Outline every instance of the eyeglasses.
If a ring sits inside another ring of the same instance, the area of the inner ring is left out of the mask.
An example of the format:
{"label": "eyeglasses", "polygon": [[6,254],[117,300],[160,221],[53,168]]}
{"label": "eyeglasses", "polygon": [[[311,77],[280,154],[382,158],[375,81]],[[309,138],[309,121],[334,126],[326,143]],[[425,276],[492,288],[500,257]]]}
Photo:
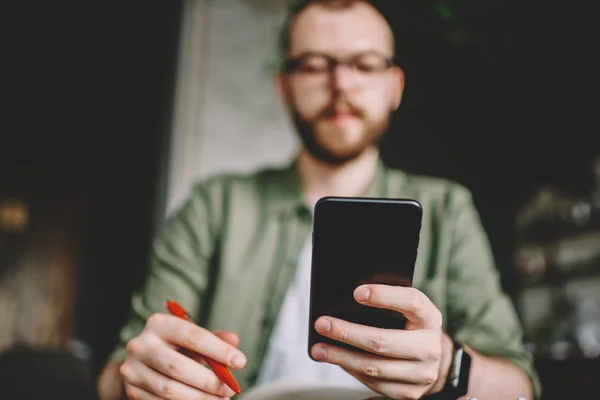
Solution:
{"label": "eyeglasses", "polygon": [[288,74],[296,74],[307,78],[318,79],[331,76],[338,66],[346,66],[356,75],[362,77],[373,75],[386,70],[396,64],[393,58],[376,52],[359,53],[343,59],[333,57],[327,54],[312,52],[308,52],[289,59],[284,63],[283,71]]}

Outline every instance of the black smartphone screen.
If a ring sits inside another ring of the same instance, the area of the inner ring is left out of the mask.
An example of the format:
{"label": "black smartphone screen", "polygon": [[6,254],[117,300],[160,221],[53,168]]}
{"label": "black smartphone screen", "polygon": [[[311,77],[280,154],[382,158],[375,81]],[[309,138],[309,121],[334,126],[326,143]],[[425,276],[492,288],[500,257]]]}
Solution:
{"label": "black smartphone screen", "polygon": [[400,199],[345,198],[327,197],[320,200],[315,207],[311,275],[311,298],[309,324],[309,349],[318,342],[330,343],[340,347],[351,348],[351,346],[335,341],[318,334],[314,328],[314,323],[320,316],[327,315],[363,325],[392,329],[403,329],[407,320],[400,312],[366,306],[358,303],[353,296],[354,290],[359,286],[366,283],[406,286],[412,286],[413,273],[416,259],[421,225],[422,211],[421,205],[416,200]]}

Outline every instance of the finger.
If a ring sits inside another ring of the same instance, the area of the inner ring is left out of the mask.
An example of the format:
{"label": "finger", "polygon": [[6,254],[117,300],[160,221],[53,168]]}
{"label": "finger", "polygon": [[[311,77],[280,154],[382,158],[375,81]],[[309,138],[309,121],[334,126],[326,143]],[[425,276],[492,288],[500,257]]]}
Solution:
{"label": "finger", "polygon": [[407,384],[413,384],[428,385],[434,383],[437,379],[437,369],[434,363],[426,363],[414,361],[386,358],[367,353],[362,353],[325,344],[317,344],[311,349],[311,353],[317,360],[337,365],[341,367],[354,375],[399,382]]}
{"label": "finger", "polygon": [[[349,374],[376,392],[391,399],[416,399],[421,398],[424,392],[425,392],[421,386],[406,383],[394,382],[360,375],[352,371],[347,371]],[[375,396],[364,400],[373,399],[371,400],[383,399],[380,397]]]}
{"label": "finger", "polygon": [[[130,400],[164,400],[164,399],[148,392],[142,389],[130,385],[126,391],[127,398]],[[193,399],[203,400],[205,399],[209,400],[213,399],[218,400],[230,400],[229,397],[217,397],[210,395],[202,395],[201,393],[200,397],[194,397]]]}
{"label": "finger", "polygon": [[441,357],[439,344],[441,340],[441,333],[437,330],[417,330],[409,331],[377,328],[358,324],[331,317],[319,317],[315,323],[315,329],[322,335],[343,343],[348,344],[371,353],[388,357],[411,360],[434,361]]}
{"label": "finger", "polygon": [[227,331],[214,331],[213,333],[218,337],[233,346],[238,347],[240,342],[239,336],[236,333]]}
{"label": "finger", "polygon": [[197,353],[187,349],[181,348],[177,350],[183,355],[204,366],[208,366],[208,364],[203,356]]}
{"label": "finger", "polygon": [[[239,345],[239,337],[236,333],[232,332],[224,331],[213,331],[214,334],[223,340],[232,345],[236,347]],[[188,349],[180,348],[179,351],[183,354],[195,361],[205,366],[208,365],[204,357],[201,355]]]}
{"label": "finger", "polygon": [[140,388],[131,385],[127,385],[126,390],[127,399],[132,400],[161,400],[160,398]]}
{"label": "finger", "polygon": [[[202,388],[193,387],[164,375],[156,371],[140,362],[128,363],[126,369],[124,363],[121,369],[121,374],[126,382],[130,385],[140,388],[160,398],[169,399],[213,399],[225,397],[230,397],[235,394],[232,390],[222,383],[215,387],[206,386]],[[212,374],[207,368],[206,371]]]}
{"label": "finger", "polygon": [[168,377],[211,394],[228,395],[234,395],[229,387],[227,392],[223,392],[224,385],[211,369],[206,368],[174,349],[168,346],[157,337],[147,337],[143,342],[134,340],[130,341],[128,345],[128,351],[132,353],[140,362],[134,363],[135,369],[133,368],[129,371],[134,378],[142,379],[146,374],[154,376],[157,375],[163,376],[163,381]]}
{"label": "finger", "polygon": [[374,307],[394,310],[402,313],[408,319],[407,329],[411,329],[428,328],[433,329],[442,327],[442,316],[440,312],[437,308],[426,295],[417,289],[410,287],[393,286],[383,285],[363,285],[354,290],[354,296],[357,301],[362,304]]}
{"label": "finger", "polygon": [[232,368],[239,369],[245,365],[247,360],[244,354],[233,346],[215,335],[211,332],[188,321],[172,316],[164,314],[155,314],[148,319],[147,326],[154,333],[167,342],[196,352],[204,356],[209,357]]}

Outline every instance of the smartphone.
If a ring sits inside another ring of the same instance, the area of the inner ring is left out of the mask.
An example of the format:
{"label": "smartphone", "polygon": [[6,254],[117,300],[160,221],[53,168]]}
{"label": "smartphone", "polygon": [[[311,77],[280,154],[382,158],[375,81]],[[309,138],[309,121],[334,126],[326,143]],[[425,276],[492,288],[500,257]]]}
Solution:
{"label": "smartphone", "polygon": [[326,197],[316,203],[314,214],[310,299],[308,352],[318,342],[330,343],[337,346],[360,351],[356,348],[318,334],[314,328],[315,320],[325,315],[364,325],[389,329],[404,329],[406,318],[399,312],[362,305],[355,300],[353,294],[357,287],[365,283],[405,286],[412,286],[413,275],[417,255],[422,217],[422,207],[418,201],[410,199],[393,199]]}

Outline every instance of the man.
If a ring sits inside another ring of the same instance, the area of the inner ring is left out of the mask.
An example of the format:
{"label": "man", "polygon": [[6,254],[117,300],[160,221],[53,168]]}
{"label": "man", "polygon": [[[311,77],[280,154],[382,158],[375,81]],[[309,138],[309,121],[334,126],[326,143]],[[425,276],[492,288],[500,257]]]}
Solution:
{"label": "man", "polygon": [[[307,1],[293,12],[283,34],[283,52],[287,61],[276,85],[291,114],[304,145],[295,162],[285,170],[265,170],[253,174],[219,176],[196,185],[187,203],[168,223],[155,244],[152,264],[145,287],[133,297],[131,318],[121,333],[121,340],[98,383],[102,400],[120,398],[123,388],[132,399],[217,399],[234,395],[208,368],[176,351],[181,346],[233,367],[242,387],[286,379],[366,387],[394,399],[414,399],[441,393],[458,397],[453,371],[459,362],[465,367],[456,378],[462,386],[468,381],[468,395],[487,400],[533,398],[539,387],[530,360],[521,343],[521,330],[510,300],[501,292],[489,247],[467,190],[448,181],[414,176],[385,167],[379,160],[377,145],[401,99],[404,83],[403,71],[394,64],[394,37],[383,15],[367,1]],[[380,330],[323,316],[315,323],[318,332],[369,350],[364,354],[318,343],[310,352],[323,363],[312,362],[306,353],[306,330],[307,310],[310,255],[311,209],[319,198],[326,196],[409,197],[420,201],[425,211],[413,288],[374,285],[357,288],[354,295],[361,304],[388,308],[404,314],[409,321],[406,330]],[[164,314],[164,300],[175,298],[195,317],[198,326]]]}

